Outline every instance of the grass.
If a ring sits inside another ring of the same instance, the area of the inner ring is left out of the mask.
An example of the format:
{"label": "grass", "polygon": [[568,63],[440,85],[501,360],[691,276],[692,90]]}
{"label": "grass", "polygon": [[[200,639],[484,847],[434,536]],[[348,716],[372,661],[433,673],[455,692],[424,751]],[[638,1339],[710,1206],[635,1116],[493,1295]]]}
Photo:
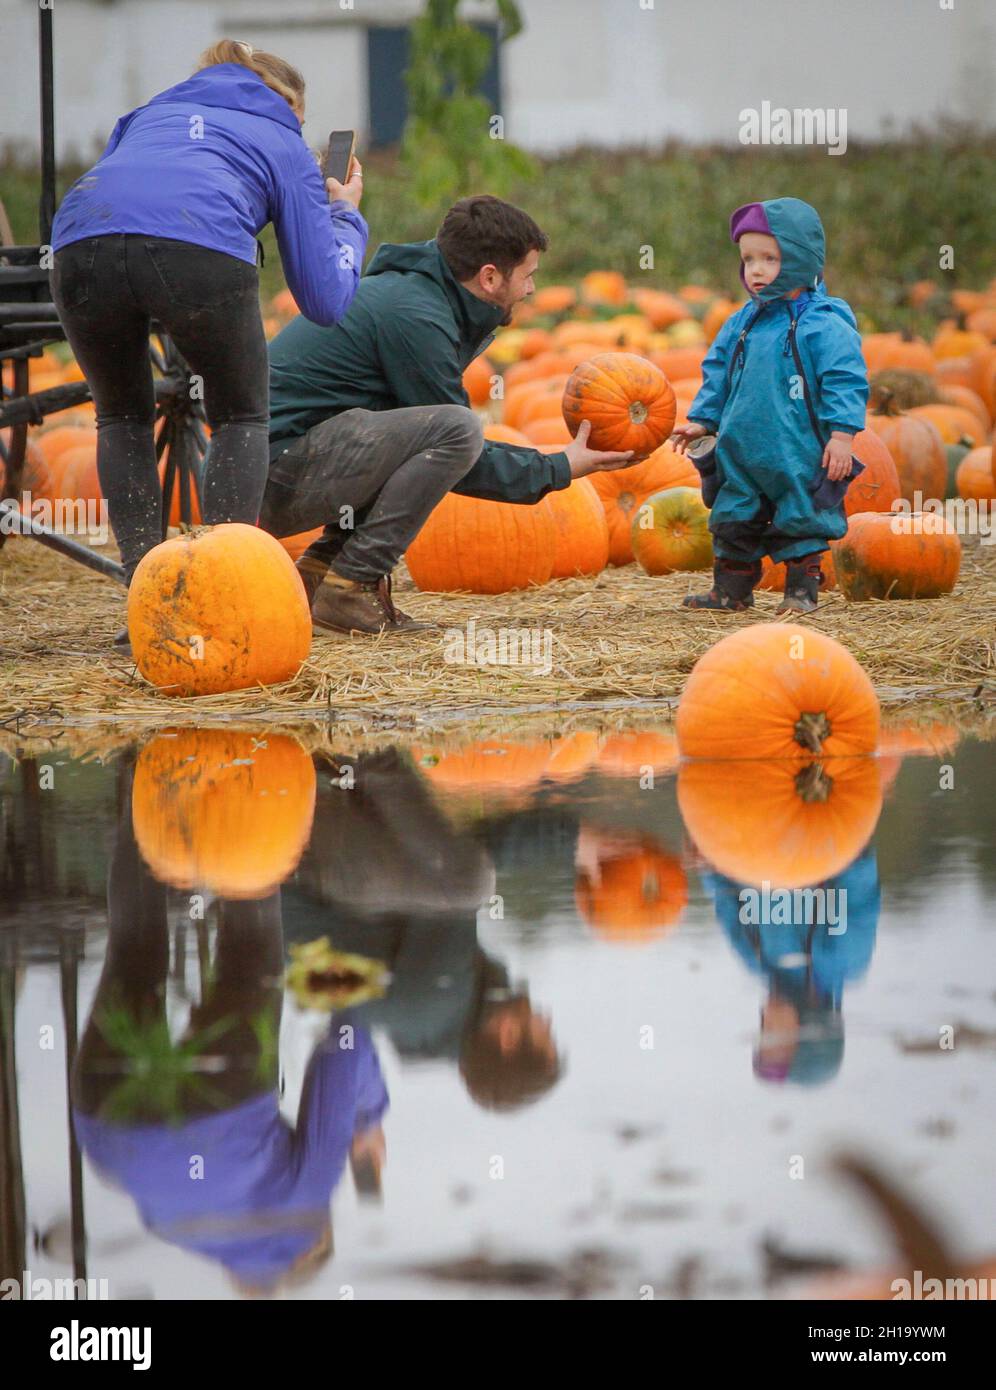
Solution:
{"label": "grass", "polygon": [[[819,208],[828,233],[828,288],[851,302],[866,329],[906,327],[929,333],[943,307],[940,303],[915,312],[905,303],[905,287],[918,279],[934,279],[946,287],[980,288],[996,275],[996,241],[991,234],[996,208],[992,170],[996,156],[996,140],[951,128],[942,134],[879,145],[850,145],[844,156],[832,157],[817,149],[669,147],[660,151],[582,151],[538,163],[538,175],[509,190],[508,197],[528,209],[551,238],[539,282],[573,281],[590,269],[618,268],[631,282],[673,288],[692,280],[740,296],[736,257],[727,233],[729,213],[742,202],[787,195],[802,197]],[[365,159],[367,189],[363,209],[371,227],[371,253],[381,241],[408,241],[432,237],[449,199],[430,209],[416,206],[409,177],[392,156],[368,155]],[[38,174],[0,162],[0,191],[18,241],[37,239]],[[261,235],[267,260],[260,279],[264,297],[274,294],[284,283],[272,226]],[[59,196],[82,170],[65,168],[59,174]],[[943,246],[953,247],[954,268],[938,269]],[[640,268],[647,255],[652,250],[653,268]]]}

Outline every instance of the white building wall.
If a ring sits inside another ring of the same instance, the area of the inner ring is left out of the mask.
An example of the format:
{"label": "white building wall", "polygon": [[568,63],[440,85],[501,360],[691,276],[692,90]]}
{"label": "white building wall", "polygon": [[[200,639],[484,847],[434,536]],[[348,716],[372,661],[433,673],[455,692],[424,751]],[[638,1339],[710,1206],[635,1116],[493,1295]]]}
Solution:
{"label": "white building wall", "polygon": [[[848,139],[873,139],[920,124],[929,133],[944,115],[996,130],[996,0],[954,0],[950,11],[935,0],[519,0],[527,29],[503,48],[503,113],[507,137],[537,152],[551,153],[581,144],[654,146],[668,138],[736,143],[741,109],[770,101],[774,106],[847,108]],[[60,159],[97,156],[118,117],[189,74],[201,50],[220,36],[238,37],[280,53],[302,69],[308,85],[306,139],[320,148],[332,127],[367,128],[366,26],[406,22],[421,9],[419,0],[57,0],[54,11],[57,140]],[[38,148],[37,0],[0,0],[0,140],[32,159]],[[486,18],[493,10],[482,0],[465,11]]]}

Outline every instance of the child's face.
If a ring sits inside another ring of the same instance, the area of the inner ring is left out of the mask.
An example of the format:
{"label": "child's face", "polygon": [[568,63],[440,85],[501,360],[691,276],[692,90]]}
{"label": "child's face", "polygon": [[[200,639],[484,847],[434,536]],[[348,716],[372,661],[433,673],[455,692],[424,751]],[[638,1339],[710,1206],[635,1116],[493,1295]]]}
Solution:
{"label": "child's face", "polygon": [[744,269],[744,277],[748,288],[751,292],[756,293],[775,279],[781,269],[781,258],[778,242],[772,235],[750,232],[742,235],[739,240],[739,247]]}

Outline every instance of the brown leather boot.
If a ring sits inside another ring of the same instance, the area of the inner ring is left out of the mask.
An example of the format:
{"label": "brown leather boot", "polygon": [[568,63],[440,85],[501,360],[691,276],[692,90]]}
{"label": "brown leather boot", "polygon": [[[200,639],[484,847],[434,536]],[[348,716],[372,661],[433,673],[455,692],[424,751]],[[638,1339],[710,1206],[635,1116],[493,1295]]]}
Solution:
{"label": "brown leather boot", "polygon": [[295,563],[295,567],[301,577],[310,606],[318,589],[328,572],[329,567],[328,563],[310,556],[305,551]]}
{"label": "brown leather boot", "polygon": [[438,624],[417,621],[396,607],[391,597],[391,578],[385,575],[376,582],[365,583],[347,579],[331,568],[318,586],[311,605],[313,624],[316,629],[377,634],[383,631],[406,632],[432,629]]}

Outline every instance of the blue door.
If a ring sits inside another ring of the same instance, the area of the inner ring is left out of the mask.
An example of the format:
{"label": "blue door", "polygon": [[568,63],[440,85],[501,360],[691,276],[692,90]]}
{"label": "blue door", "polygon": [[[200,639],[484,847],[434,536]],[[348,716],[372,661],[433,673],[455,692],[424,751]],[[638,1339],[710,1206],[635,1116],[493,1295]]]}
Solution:
{"label": "blue door", "polygon": [[[370,146],[374,148],[395,144],[400,140],[407,117],[407,92],[404,76],[409,61],[410,33],[408,26],[371,27],[367,31]],[[500,76],[496,24],[477,24],[476,28],[488,36],[491,46],[491,57],[480,88],[481,93],[488,99],[493,113],[500,111]]]}

